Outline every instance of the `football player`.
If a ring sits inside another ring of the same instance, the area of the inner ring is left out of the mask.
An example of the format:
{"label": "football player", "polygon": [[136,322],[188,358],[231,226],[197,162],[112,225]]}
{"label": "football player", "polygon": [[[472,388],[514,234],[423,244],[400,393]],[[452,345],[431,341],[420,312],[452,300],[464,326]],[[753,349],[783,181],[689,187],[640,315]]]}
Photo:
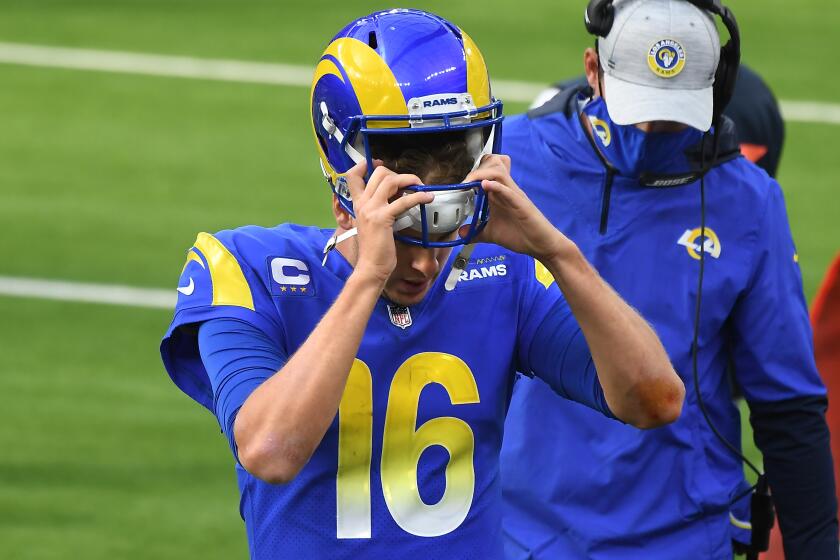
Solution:
{"label": "football player", "polygon": [[503,422],[516,370],[538,375],[563,395],[637,427],[651,427],[675,420],[681,411],[684,389],[653,330],[600,279],[572,242],[550,224],[509,177],[510,159],[497,155],[502,104],[492,97],[484,59],[467,34],[441,17],[415,10],[392,10],[357,19],[340,31],[328,45],[315,70],[311,95],[312,124],[322,168],[333,191],[334,231],[288,224],[268,229],[253,226],[198,236],[182,271],[175,317],[160,346],[165,366],[177,386],[216,415],[235,458],[251,558],[502,558],[501,499],[498,468]]}

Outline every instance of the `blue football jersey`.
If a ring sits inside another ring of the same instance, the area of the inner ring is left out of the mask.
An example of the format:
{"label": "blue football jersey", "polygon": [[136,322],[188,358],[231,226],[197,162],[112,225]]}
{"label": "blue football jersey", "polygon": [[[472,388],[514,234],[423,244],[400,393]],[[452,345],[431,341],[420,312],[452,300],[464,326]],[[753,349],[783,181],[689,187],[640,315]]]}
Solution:
{"label": "blue football jersey", "polygon": [[[267,484],[236,465],[244,519],[252,558],[430,558],[489,559],[502,557],[499,457],[504,420],[516,371],[531,371],[528,355],[536,330],[550,312],[572,315],[548,271],[534,260],[493,245],[478,245],[454,291],[444,289],[449,262],[423,301],[409,308],[398,307],[381,298],[370,318],[335,420],[307,465],[292,482],[282,485]],[[175,317],[160,346],[164,363],[175,384],[196,401],[214,412],[214,395],[198,350],[196,334],[199,323],[215,318],[236,318],[258,327],[290,357],[306,339],[341,291],[353,268],[338,251],[332,251],[322,265],[323,248],[332,231],[290,224],[268,229],[251,226],[212,235],[202,232],[190,250],[180,279]]]}

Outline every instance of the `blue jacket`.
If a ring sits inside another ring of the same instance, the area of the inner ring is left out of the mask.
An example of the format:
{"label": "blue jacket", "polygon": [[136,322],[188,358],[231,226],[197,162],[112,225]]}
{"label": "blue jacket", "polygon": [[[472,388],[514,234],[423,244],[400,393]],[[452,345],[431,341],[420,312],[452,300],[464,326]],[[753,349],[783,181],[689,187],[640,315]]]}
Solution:
{"label": "blue jacket", "polygon": [[[748,488],[741,462],[717,440],[701,415],[692,378],[691,353],[700,250],[706,250],[698,360],[700,392],[713,422],[728,441],[740,448],[741,424],[726,369],[731,365],[752,411],[768,411],[756,427],[756,438],[764,448],[770,482],[782,517],[782,529],[795,524],[802,505],[794,495],[802,492],[802,480],[790,480],[789,467],[779,466],[800,445],[800,458],[816,457],[814,468],[825,481],[824,466],[829,465],[827,486],[815,488],[818,495],[830,493],[829,503],[818,512],[836,556],[836,509],[824,417],[825,390],[814,365],[812,341],[796,252],[788,224],[781,188],[765,172],[730,150],[732,143],[721,133],[721,151],[731,154],[705,176],[707,239],[701,244],[699,182],[676,188],[642,187],[637,178],[617,175],[610,181],[577,115],[583,95],[562,93],[541,110],[506,120],[502,145],[512,159],[512,177],[561,231],[574,240],[602,276],[654,326],[686,386],[686,400],[680,420],[659,430],[639,431],[557,397],[538,379],[522,378],[516,385],[506,424],[502,468],[508,558],[539,559],[732,559],[732,538],[749,543],[749,497],[729,503]],[[801,403],[812,412],[803,423],[814,438],[803,452],[798,433],[782,433],[760,440],[768,425],[779,427],[776,411],[788,406],[791,430],[802,407],[790,403]],[[694,165],[690,154],[665,150],[656,156],[668,170],[682,171]],[[786,451],[773,447],[784,440]],[[804,476],[817,476],[805,466]]]}

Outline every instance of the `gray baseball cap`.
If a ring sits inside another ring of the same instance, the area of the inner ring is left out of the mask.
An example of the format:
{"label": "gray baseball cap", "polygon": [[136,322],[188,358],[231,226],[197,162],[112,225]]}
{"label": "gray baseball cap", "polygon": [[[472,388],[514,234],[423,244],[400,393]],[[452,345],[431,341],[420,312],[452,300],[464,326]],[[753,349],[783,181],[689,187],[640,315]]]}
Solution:
{"label": "gray baseball cap", "polygon": [[604,92],[610,117],[617,124],[626,125],[652,121],[675,121],[706,132],[711,126],[713,107],[713,82],[720,55],[720,39],[712,15],[685,0],[614,0],[615,17],[611,30],[606,38],[599,38],[599,53],[604,74]]}

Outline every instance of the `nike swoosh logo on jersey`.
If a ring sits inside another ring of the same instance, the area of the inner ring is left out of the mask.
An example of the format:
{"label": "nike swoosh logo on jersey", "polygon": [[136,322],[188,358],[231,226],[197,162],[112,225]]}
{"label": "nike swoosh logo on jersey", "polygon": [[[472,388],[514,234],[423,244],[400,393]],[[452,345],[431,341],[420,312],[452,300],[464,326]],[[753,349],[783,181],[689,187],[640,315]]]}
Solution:
{"label": "nike swoosh logo on jersey", "polygon": [[190,277],[188,286],[178,286],[177,291],[186,296],[191,296],[195,288],[193,279]]}

